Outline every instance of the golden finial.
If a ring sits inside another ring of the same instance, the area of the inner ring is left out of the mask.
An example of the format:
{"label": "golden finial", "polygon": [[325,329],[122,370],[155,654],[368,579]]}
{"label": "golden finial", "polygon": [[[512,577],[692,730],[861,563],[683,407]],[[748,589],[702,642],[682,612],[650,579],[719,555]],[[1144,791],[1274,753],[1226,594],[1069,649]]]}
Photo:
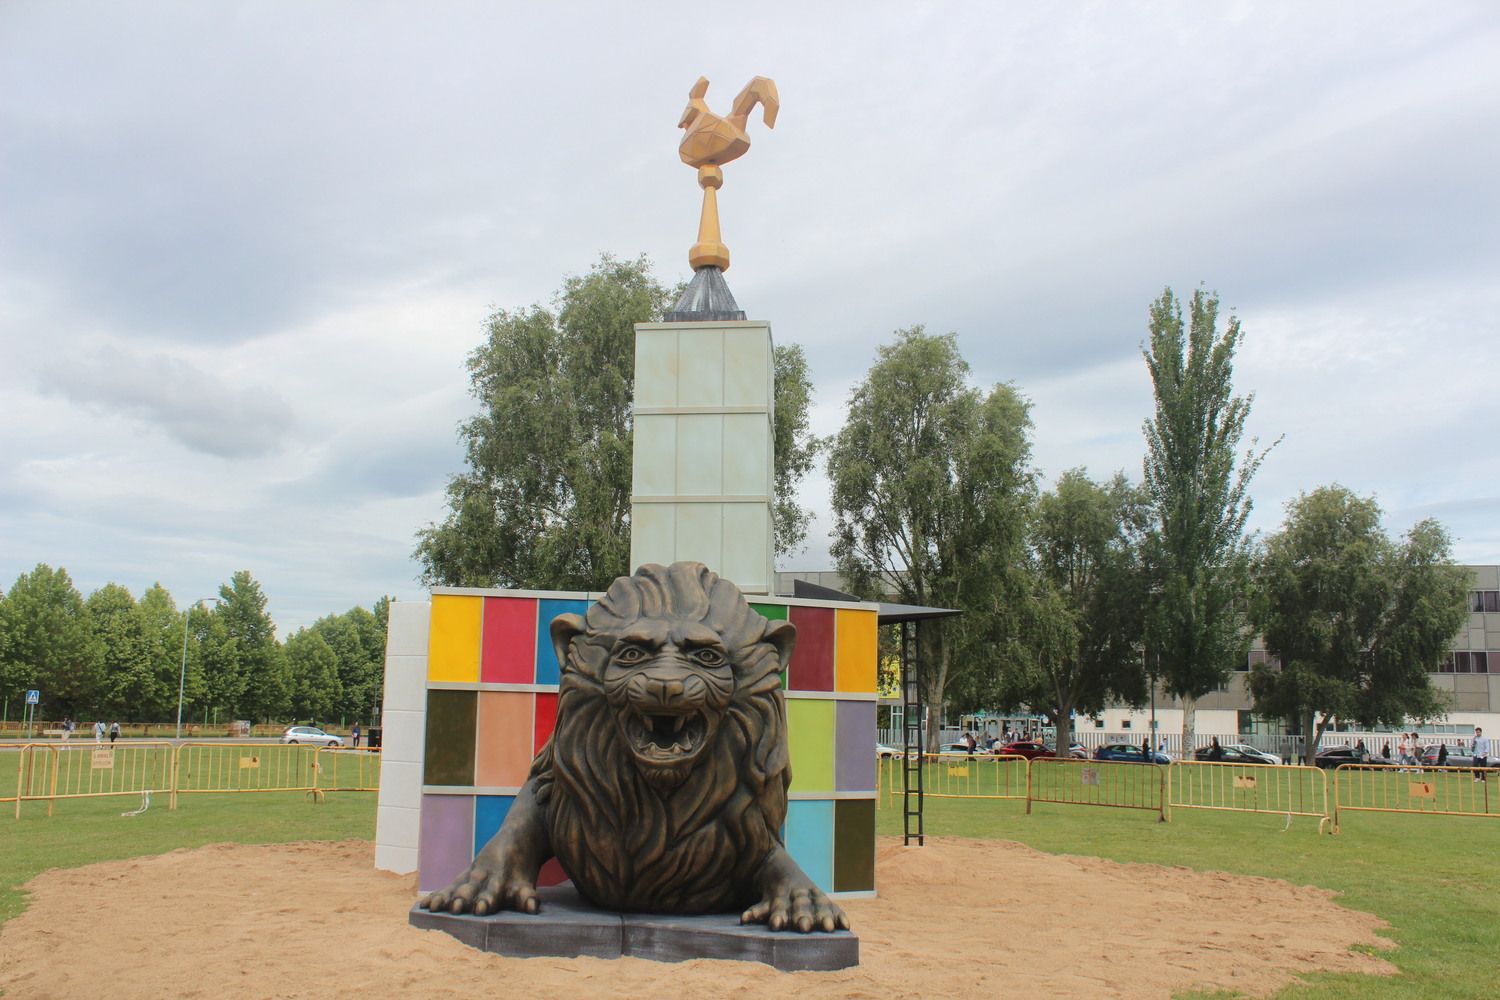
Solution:
{"label": "golden finial", "polygon": [[721,166],[743,155],[751,144],[745,129],[748,116],[757,103],[763,106],[763,123],[772,129],[779,109],[779,97],[775,83],[769,78],[756,76],[746,85],[735,99],[730,116],[721,117],[712,113],[703,100],[710,82],[701,76],[689,92],[690,101],[678,125],[685,130],[679,149],[681,161],[698,169],[698,180],[704,196],[697,243],[690,249],[689,260],[694,270],[712,266],[722,271],[729,267],[729,251],[720,238],[716,192],[723,182]]}

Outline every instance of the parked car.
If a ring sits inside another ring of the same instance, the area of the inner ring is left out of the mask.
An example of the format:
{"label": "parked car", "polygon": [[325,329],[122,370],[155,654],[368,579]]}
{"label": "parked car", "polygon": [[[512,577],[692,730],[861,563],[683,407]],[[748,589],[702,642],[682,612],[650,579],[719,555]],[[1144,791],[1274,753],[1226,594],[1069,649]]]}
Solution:
{"label": "parked car", "polygon": [[1328,769],[1335,768],[1342,764],[1390,764],[1395,760],[1386,760],[1349,746],[1329,747],[1318,752],[1314,759],[1317,767]]}
{"label": "parked car", "polygon": [[1075,759],[1089,759],[1090,753],[1087,747],[1077,742],[1071,742],[1069,746],[1069,757]]}
{"label": "parked car", "polygon": [[954,742],[952,743],[941,744],[939,752],[942,754],[964,754],[964,755],[985,753],[985,751],[977,743],[975,748],[971,751],[966,743],[962,742]]}
{"label": "parked car", "polygon": [[1004,755],[1020,756],[1030,759],[1053,756],[1053,750],[1040,741],[1022,740],[1003,745],[997,745],[993,753]]}
{"label": "parked car", "polygon": [[1112,744],[1099,747],[1093,752],[1094,760],[1134,763],[1170,764],[1170,758],[1164,753],[1153,751],[1148,758],[1140,746],[1132,744]]}
{"label": "parked car", "polygon": [[[1224,763],[1270,765],[1279,765],[1283,763],[1280,757],[1245,744],[1227,744],[1221,746],[1221,755],[1217,760]],[[1209,761],[1212,746],[1195,749],[1193,757],[1198,761]]]}
{"label": "parked car", "polygon": [[884,759],[904,756],[904,750],[878,743],[876,745],[876,754],[879,759]]}
{"label": "parked car", "polygon": [[[1474,765],[1473,754],[1464,752],[1458,747],[1450,745],[1445,763],[1441,766],[1469,768]],[[1439,745],[1433,744],[1422,747],[1420,759],[1424,766],[1438,766]]]}
{"label": "parked car", "polygon": [[342,739],[335,735],[327,733],[320,728],[311,726],[293,726],[285,730],[280,741],[286,744],[302,744],[319,745],[331,747],[341,747],[343,743]]}

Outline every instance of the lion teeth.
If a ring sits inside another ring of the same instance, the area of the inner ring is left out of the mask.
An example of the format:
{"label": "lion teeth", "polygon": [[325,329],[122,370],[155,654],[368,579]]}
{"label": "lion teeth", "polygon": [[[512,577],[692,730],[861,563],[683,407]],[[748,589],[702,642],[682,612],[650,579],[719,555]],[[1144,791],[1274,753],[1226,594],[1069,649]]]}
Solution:
{"label": "lion teeth", "polygon": [[681,732],[687,720],[687,716],[678,716],[674,728],[674,735]]}

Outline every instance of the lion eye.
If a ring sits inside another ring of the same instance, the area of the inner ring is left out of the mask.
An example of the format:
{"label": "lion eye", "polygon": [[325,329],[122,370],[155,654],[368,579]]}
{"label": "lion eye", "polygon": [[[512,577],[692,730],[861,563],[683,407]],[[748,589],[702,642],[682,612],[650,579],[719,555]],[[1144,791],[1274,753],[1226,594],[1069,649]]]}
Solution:
{"label": "lion eye", "polygon": [[717,651],[709,648],[703,648],[695,651],[692,655],[695,660],[704,666],[715,667],[722,665],[725,661],[725,657]]}
{"label": "lion eye", "polygon": [[632,664],[640,662],[646,658],[645,651],[635,646],[626,646],[616,656],[617,661],[624,664]]}

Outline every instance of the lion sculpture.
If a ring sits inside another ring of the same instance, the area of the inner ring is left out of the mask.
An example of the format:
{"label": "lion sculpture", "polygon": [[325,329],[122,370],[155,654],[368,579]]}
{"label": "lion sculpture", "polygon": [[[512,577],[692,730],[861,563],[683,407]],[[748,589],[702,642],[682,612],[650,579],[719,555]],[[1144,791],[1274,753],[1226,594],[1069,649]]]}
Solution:
{"label": "lion sculpture", "polygon": [[543,862],[555,856],[582,896],[601,907],[621,911],[685,914],[741,911],[741,922],[801,931],[849,929],[847,917],[790,858],[780,838],[790,780],[785,707],[780,680],[795,642],[795,627],[787,621],[769,621],[751,609],[737,587],[697,562],[678,562],[668,567],[652,564],[617,580],[585,616],[559,615],[550,625],[551,638],[562,670],[555,732],[537,757],[500,829],[453,884],[421,900],[427,910],[483,915],[507,908],[534,914],[541,908],[535,882]]}

